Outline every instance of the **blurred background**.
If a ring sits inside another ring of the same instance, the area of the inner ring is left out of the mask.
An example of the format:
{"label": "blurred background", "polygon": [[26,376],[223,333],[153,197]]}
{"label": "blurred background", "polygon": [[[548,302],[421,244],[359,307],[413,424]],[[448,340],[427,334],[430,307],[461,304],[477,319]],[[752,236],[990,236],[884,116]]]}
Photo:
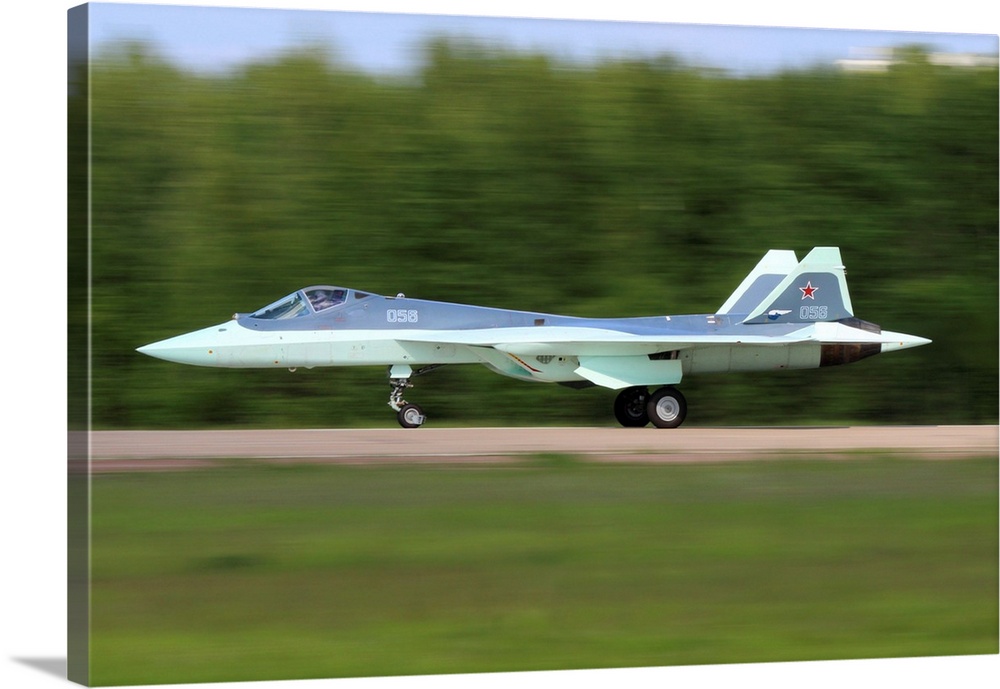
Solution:
{"label": "blurred background", "polygon": [[[221,10],[226,30],[241,33],[236,12],[262,22],[283,40],[255,51],[225,51],[204,9],[176,7],[176,18],[113,15],[107,5],[91,14],[89,93],[92,122],[92,368],[93,428],[393,426],[385,371],[380,368],[248,371],[186,367],[141,357],[135,347],[252,311],[304,285],[324,283],[413,297],[585,316],[626,316],[713,312],[768,248],[841,247],[857,316],[891,329],[934,339],[932,345],[835,369],[686,379],[682,386],[692,406],[688,424],[996,423],[998,399],[998,80],[995,35],[975,54],[935,45],[935,35],[867,36],[865,50],[829,47],[793,64],[786,53],[754,61],[759,46],[821,43],[840,33],[730,27],[728,35],[711,37],[695,27],[639,25],[634,40],[620,30],[604,39],[600,22],[521,20],[516,28],[486,17],[406,29],[405,52],[366,57],[357,46],[387,45],[396,16],[304,12],[280,19],[268,10]],[[414,395],[437,424],[612,424],[613,391],[524,385],[473,366],[445,368],[418,380]],[[214,53],[167,37],[174,20],[180,35],[209,37]],[[332,36],[309,27],[361,21],[366,29]],[[83,73],[70,93],[70,109],[88,107]],[[86,245],[70,242],[70,263],[86,260]],[[85,327],[86,309],[71,308],[71,327]],[[719,44],[731,47],[714,63],[706,57]]]}

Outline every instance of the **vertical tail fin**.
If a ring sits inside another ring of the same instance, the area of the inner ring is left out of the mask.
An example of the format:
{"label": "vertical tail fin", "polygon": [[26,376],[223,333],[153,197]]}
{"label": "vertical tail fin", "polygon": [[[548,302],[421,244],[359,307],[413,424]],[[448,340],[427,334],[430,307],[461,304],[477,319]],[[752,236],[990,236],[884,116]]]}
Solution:
{"label": "vertical tail fin", "polygon": [[721,314],[747,314],[772,292],[775,287],[798,265],[798,260],[793,251],[772,249],[764,256],[716,313]]}
{"label": "vertical tail fin", "polygon": [[839,248],[833,247],[816,247],[749,313],[743,322],[748,324],[774,322],[803,322],[834,321],[853,316],[853,308],[847,288],[845,273]]}

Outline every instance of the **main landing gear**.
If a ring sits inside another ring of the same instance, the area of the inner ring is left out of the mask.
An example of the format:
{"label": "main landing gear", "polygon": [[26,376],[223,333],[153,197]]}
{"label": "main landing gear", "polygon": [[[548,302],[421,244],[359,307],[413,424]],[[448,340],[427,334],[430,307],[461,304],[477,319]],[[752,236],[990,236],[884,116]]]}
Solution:
{"label": "main landing gear", "polygon": [[[620,424],[626,427],[642,427],[651,423],[658,428],[675,428],[681,425],[686,415],[686,400],[679,390],[671,386],[663,386],[651,394],[646,387],[638,386],[624,389],[618,395],[614,403],[614,413]],[[406,401],[403,396],[405,390],[414,386],[409,379],[436,369],[439,365],[426,366],[415,370],[407,365],[394,365],[389,368],[388,374],[391,390],[388,404],[397,414],[397,420],[402,428],[418,428],[426,422],[426,416],[420,406]]]}
{"label": "main landing gear", "polygon": [[426,419],[421,407],[416,404],[410,403],[403,399],[404,389],[414,387],[409,381],[410,377],[421,375],[439,367],[439,365],[432,365],[423,367],[414,371],[409,365],[394,365],[389,368],[389,375],[391,390],[388,404],[397,414],[397,419],[402,428],[417,428],[423,425]]}
{"label": "main landing gear", "polygon": [[663,387],[650,394],[645,386],[627,388],[619,393],[614,404],[614,411],[616,418],[623,427],[642,427],[651,422],[659,428],[675,428],[681,425],[686,415],[686,401],[683,395],[675,388],[668,386]]}

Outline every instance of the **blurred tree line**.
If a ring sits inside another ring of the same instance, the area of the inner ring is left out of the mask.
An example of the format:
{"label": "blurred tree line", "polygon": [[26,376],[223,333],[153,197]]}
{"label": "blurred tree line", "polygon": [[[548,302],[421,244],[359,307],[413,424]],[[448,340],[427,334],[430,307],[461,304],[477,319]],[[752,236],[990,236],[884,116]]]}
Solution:
{"label": "blurred tree line", "polygon": [[[235,311],[248,312],[309,283],[337,284],[387,294],[586,316],[624,316],[713,312],[768,249],[839,245],[845,258],[856,314],[891,329],[932,338],[934,344],[831,370],[692,377],[682,384],[691,406],[687,424],[912,423],[997,422],[998,392],[998,70],[934,67],[917,47],[885,73],[861,75],[820,68],[743,79],[693,68],[668,58],[571,66],[542,55],[491,50],[456,40],[428,43],[419,73],[391,78],[359,74],[312,48],[213,77],[183,71],[139,44],[119,45],[92,62],[90,76],[92,127],[92,382],[94,427],[329,427],[394,424],[384,369],[331,368],[296,371],[204,369],[161,362],[135,353],[136,346],[225,320]],[[610,390],[522,384],[475,366],[458,366],[418,378],[410,397],[424,406],[436,424],[613,424]],[[86,97],[71,94],[71,110]]]}

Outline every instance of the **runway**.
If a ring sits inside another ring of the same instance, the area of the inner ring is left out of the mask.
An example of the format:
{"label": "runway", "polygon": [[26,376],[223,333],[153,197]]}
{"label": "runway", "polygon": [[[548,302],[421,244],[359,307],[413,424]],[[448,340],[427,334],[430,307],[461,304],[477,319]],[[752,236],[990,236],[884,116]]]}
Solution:
{"label": "runway", "polygon": [[478,428],[247,430],[205,431],[100,431],[89,434],[90,471],[166,470],[212,466],[229,459],[249,459],[276,462],[317,462],[351,464],[406,463],[487,463],[516,461],[541,454],[574,455],[590,461],[667,463],[744,461],[768,458],[818,457],[835,459],[873,452],[928,459],[945,459],[998,455],[998,425],[978,426],[740,427],[661,429],[591,428]]}

